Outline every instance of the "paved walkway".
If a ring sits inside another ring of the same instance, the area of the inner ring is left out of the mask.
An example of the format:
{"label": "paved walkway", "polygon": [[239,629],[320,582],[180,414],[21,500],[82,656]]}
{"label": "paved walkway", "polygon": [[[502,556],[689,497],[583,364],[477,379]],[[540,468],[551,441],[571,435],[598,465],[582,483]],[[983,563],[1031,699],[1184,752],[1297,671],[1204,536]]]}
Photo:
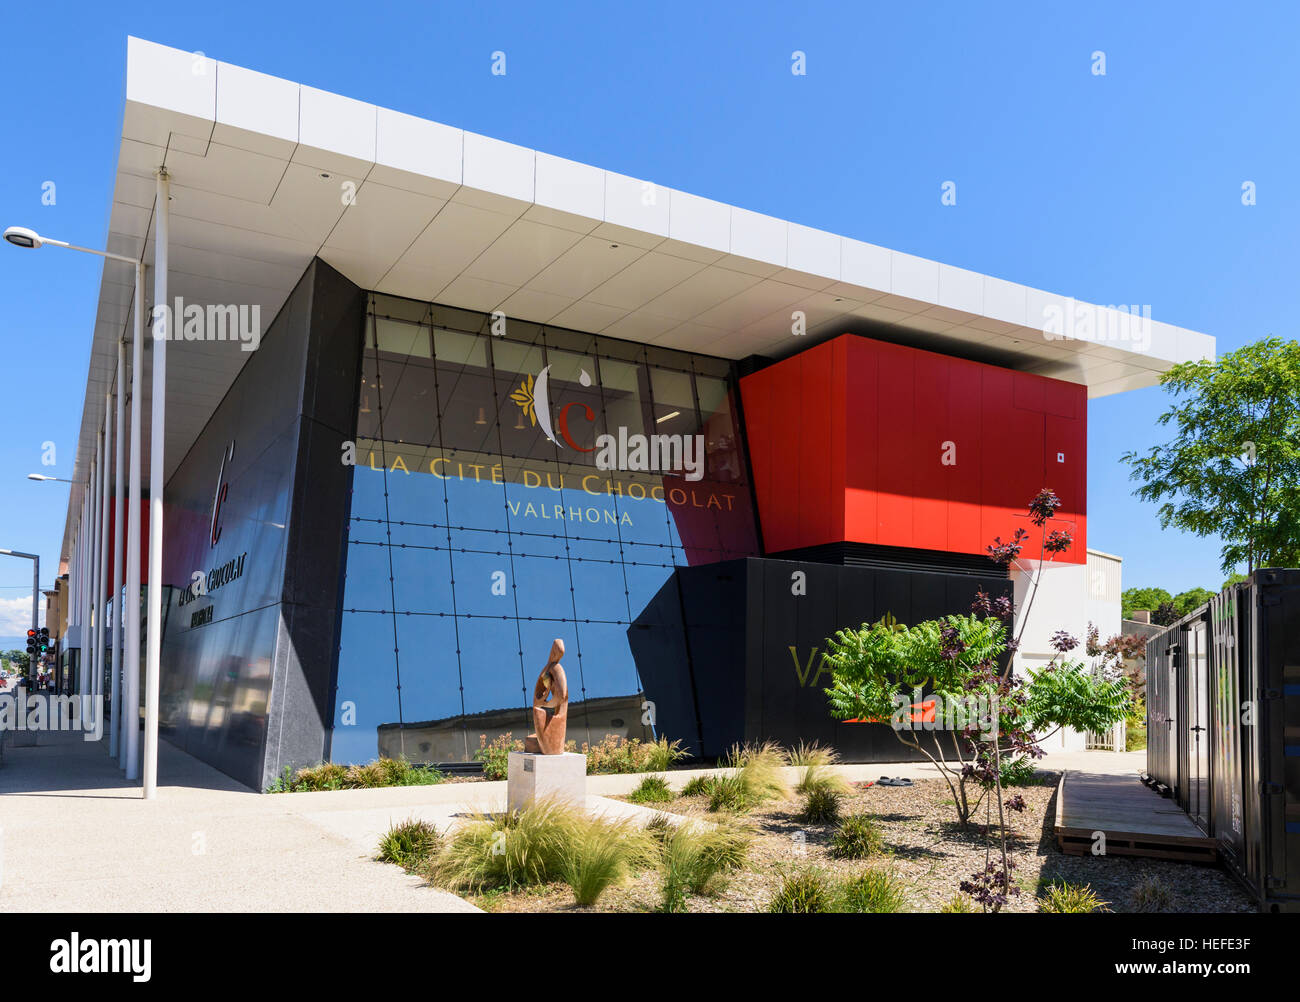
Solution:
{"label": "paved walkway", "polygon": [[[6,747],[0,786],[0,912],[45,911],[94,912],[167,911],[473,912],[478,910],[452,894],[425,887],[397,867],[372,862],[377,838],[364,847],[307,818],[306,809],[325,814],[355,806],[356,794],[381,794],[393,801],[414,800],[422,788],[270,796],[258,794],[164,742],[160,743],[158,798],[142,801],[138,785],[126,783],[102,746],[73,736],[41,734],[38,748]],[[344,799],[313,806],[312,799],[332,796]]]}
{"label": "paved walkway", "polygon": [[[372,861],[378,840],[393,822],[416,816],[446,829],[468,813],[504,810],[505,782],[449,783],[436,786],[271,795],[256,793],[163,741],[160,746],[158,798],[143,802],[137,784],[127,784],[100,743],[84,742],[78,736],[41,734],[38,747],[6,747],[0,774],[0,911],[122,912],[127,911],[283,911],[470,912],[478,910],[455,895],[426,887],[397,868]],[[1041,761],[1044,768],[1086,769],[1093,773],[1132,774],[1144,768],[1145,753],[1055,753]],[[608,815],[649,816],[653,810],[605,798],[632,791],[642,775],[588,777],[589,808]],[[935,777],[929,763],[875,764],[841,766],[847,779],[876,781],[880,776]],[[670,785],[677,788],[702,769],[669,773]]]}

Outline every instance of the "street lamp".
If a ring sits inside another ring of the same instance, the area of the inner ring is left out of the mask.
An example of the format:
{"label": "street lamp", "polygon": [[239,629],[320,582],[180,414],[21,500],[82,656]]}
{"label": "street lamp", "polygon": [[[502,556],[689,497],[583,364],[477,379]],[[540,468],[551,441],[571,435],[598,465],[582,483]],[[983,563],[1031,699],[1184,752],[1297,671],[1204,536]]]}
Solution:
{"label": "street lamp", "polygon": [[40,482],[60,482],[72,484],[84,483],[84,481],[72,480],[34,473],[27,475],[27,479]]}
{"label": "street lamp", "polygon": [[0,549],[0,555],[4,555],[33,560],[33,586],[32,609],[32,629],[39,630],[39,608],[38,604],[40,591],[39,586],[40,560],[39,555],[10,549]]}
{"label": "street lamp", "polygon": [[[129,264],[134,268],[134,332],[132,352],[129,472],[129,523],[126,542],[126,595],[140,596],[141,422],[145,265],[140,259],[44,237],[28,227],[10,226],[2,234],[8,243],[23,249],[38,249],[48,244]],[[155,353],[151,448],[154,453],[151,472],[150,588],[148,653],[150,676],[146,692],[146,717],[144,795],[147,800],[155,796],[156,784],[158,670],[161,633],[157,596],[161,593],[161,560],[162,438],[165,344],[158,344]],[[127,780],[137,779],[141,772],[140,741],[138,721],[140,673],[140,616],[125,617],[125,653],[122,642],[122,611],[114,617],[114,667],[111,699],[113,720],[121,722],[120,762],[124,765]],[[116,520],[113,595],[122,595],[123,542],[121,528],[125,514],[122,490],[122,466],[125,387],[125,340],[119,338],[116,397],[116,446],[117,472],[115,498]],[[160,195],[158,245],[163,249],[156,263],[162,266],[160,302],[165,301],[167,213],[167,181],[161,171],[157,186]],[[100,578],[107,561],[107,539],[99,547]],[[119,751],[115,728],[110,740],[110,754]],[[124,692],[119,693],[118,666],[124,668]],[[33,473],[29,480],[61,480]]]}

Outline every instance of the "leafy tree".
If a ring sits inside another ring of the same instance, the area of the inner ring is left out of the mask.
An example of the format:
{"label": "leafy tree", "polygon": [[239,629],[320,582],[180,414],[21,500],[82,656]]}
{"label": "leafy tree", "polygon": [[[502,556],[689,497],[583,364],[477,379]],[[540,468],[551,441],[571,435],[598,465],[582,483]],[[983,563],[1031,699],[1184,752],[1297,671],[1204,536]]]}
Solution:
{"label": "leafy tree", "polygon": [[1189,613],[1208,602],[1215,594],[1207,589],[1199,587],[1195,587],[1187,590],[1174,597],[1172,601],[1174,606],[1178,613],[1179,618]]}
{"label": "leafy tree", "polygon": [[[1129,701],[1123,678],[1096,672],[1080,661],[1066,660],[1065,653],[1079,646],[1079,640],[1059,630],[1050,641],[1057,655],[1031,675],[1014,676],[1010,655],[1018,648],[1042,574],[1032,575],[1016,637],[1010,634],[1015,611],[1010,600],[979,593],[969,616],[952,615],[911,626],[881,622],[839,632],[826,641],[826,660],[832,671],[832,686],[825,691],[836,719],[890,721],[896,739],[929,758],[949,785],[959,823],[966,826],[987,795],[995,794],[1001,816],[1001,753],[1038,757],[1042,752],[1036,743],[1063,727],[1099,731],[1123,718]],[[1067,532],[1046,528],[1060,501],[1045,489],[1029,504],[1030,520],[1042,531],[1042,551],[1050,556],[1065,552],[1072,542]],[[933,697],[933,751],[917,738],[915,713],[923,694]],[[1017,563],[1027,532],[1018,530],[1009,543],[997,539],[987,550],[1000,563]]]}
{"label": "leafy tree", "polygon": [[[832,686],[825,690],[834,717],[841,720],[890,721],[896,739],[931,760],[950,787],[958,822],[966,826],[993,788],[994,759],[1004,753],[1042,755],[1036,745],[1062,727],[1101,732],[1124,717],[1128,707],[1127,686],[1122,679],[1106,678],[1080,661],[1065,659],[1065,652],[1079,641],[1062,635],[1055,658],[1031,675],[1008,677],[997,664],[1010,647],[1009,632],[1001,617],[971,614],[923,622],[911,627],[881,622],[842,632],[827,640],[827,662],[832,671]],[[934,699],[934,721],[935,751],[918,739],[917,709]],[[956,727],[947,728],[946,720],[956,720]]]}
{"label": "leafy tree", "polygon": [[1242,563],[1251,571],[1260,566],[1293,566],[1300,563],[1300,343],[1271,336],[1218,358],[1177,364],[1161,376],[1161,384],[1176,400],[1158,420],[1163,427],[1172,423],[1177,433],[1171,441],[1153,447],[1145,456],[1129,451],[1121,459],[1132,467],[1131,478],[1142,483],[1135,496],[1159,504],[1160,526],[1221,539],[1221,568],[1226,574]]}
{"label": "leafy tree", "polygon": [[1226,589],[1232,585],[1247,580],[1248,575],[1240,573],[1233,573],[1223,582],[1222,589]]}
{"label": "leafy tree", "polygon": [[1162,626],[1167,626],[1172,624],[1182,617],[1173,601],[1162,602],[1152,613],[1151,620],[1154,624]]}
{"label": "leafy tree", "polygon": [[1122,618],[1131,619],[1134,610],[1146,610],[1154,612],[1161,604],[1172,600],[1173,596],[1163,588],[1132,588],[1124,590],[1121,595],[1122,611]]}

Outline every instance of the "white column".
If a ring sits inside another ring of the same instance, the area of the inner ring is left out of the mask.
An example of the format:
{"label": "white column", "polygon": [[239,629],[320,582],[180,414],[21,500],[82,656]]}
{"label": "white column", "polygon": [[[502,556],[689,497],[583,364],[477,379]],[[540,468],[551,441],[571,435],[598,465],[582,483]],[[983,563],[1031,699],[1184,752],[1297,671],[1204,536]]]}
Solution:
{"label": "white column", "polygon": [[[111,624],[107,618],[111,597],[108,569],[112,554],[111,524],[112,520],[112,471],[114,440],[114,395],[111,388],[105,399],[104,446],[104,469],[102,499],[103,553],[101,561],[100,584],[101,605],[105,612],[103,626],[99,633],[100,638],[101,662],[106,670],[110,664]],[[101,699],[98,712],[105,713],[109,707]],[[113,660],[112,667],[115,672],[117,665]]]}
{"label": "white column", "polygon": [[103,680],[106,668],[106,645],[107,573],[109,546],[108,532],[109,526],[109,461],[111,449],[112,421],[112,406],[111,395],[105,395],[105,417],[102,436],[99,508],[97,522],[99,545],[95,574],[97,613],[96,617],[95,640],[98,665],[93,694],[96,700],[97,712],[102,714],[104,709],[101,698],[103,693]]}
{"label": "white column", "polygon": [[156,183],[155,290],[154,300],[155,306],[151,408],[149,573],[144,765],[143,786],[146,800],[156,797],[157,777],[159,693],[163,579],[162,575],[165,406],[166,380],[166,350],[171,324],[166,320],[169,228],[168,181],[165,169],[160,167]]}
{"label": "white column", "polygon": [[94,698],[99,669],[99,653],[95,643],[96,626],[100,620],[100,610],[96,592],[98,558],[100,543],[99,499],[100,495],[100,477],[102,473],[102,432],[96,439],[96,456],[93,476],[90,484],[89,527],[90,548],[86,572],[86,578],[90,613],[87,630],[87,649],[89,653],[88,695]]}
{"label": "white column", "polygon": [[93,538],[92,494],[91,485],[94,481],[96,470],[93,462],[88,465],[89,474],[83,496],[81,521],[83,542],[80,564],[81,594],[80,603],[81,615],[80,636],[81,652],[79,674],[79,694],[84,697],[90,694],[90,684],[94,671],[90,663],[94,648],[90,640],[90,627],[91,619],[89,578],[90,556]]}
{"label": "white column", "polygon": [[124,460],[125,340],[121,339],[118,344],[115,403],[116,407],[115,425],[114,526],[112,592],[114,609],[112,643],[112,681],[110,697],[111,706],[110,755],[118,759],[118,764],[122,766],[123,744],[119,739],[121,732],[121,682],[123,671],[122,621],[124,603],[122,593],[123,576],[124,502]]}
{"label": "white column", "polygon": [[78,559],[80,544],[79,526],[74,532],[69,555],[68,617],[69,627],[76,626],[78,622],[78,603],[77,598],[79,583]]}
{"label": "white column", "polygon": [[136,269],[134,301],[135,309],[131,375],[128,523],[126,562],[125,637],[124,666],[125,670],[123,720],[125,731],[126,778],[131,781],[140,777],[139,703],[140,691],[140,612],[141,568],[140,564],[142,507],[141,500],[141,431],[144,311],[144,264],[139,262]]}

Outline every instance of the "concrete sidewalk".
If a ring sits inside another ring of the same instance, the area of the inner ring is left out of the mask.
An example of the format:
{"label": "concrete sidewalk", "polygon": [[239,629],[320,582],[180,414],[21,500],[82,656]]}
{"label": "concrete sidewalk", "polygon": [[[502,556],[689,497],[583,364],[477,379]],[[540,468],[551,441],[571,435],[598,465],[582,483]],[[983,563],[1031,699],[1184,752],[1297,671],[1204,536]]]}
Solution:
{"label": "concrete sidewalk", "polygon": [[[82,741],[79,736],[42,733],[38,747],[7,747],[0,783],[0,911],[127,912],[131,911],[336,912],[475,912],[476,908],[455,895],[423,886],[396,867],[373,862],[377,841],[392,823],[411,818],[427,820],[444,830],[468,814],[504,810],[505,782],[449,783],[431,786],[273,795],[259,794],[164,742],[160,744],[158,798],[143,802],[138,784],[128,784],[107,755],[104,744]],[[1134,774],[1144,769],[1145,753],[1074,752],[1049,755],[1039,765],[1046,769],[1082,769],[1097,773]],[[649,817],[655,810],[606,799],[632,791],[645,775],[588,776],[588,808],[605,815]],[[839,769],[850,781],[877,780],[881,777],[936,778],[937,771],[927,763],[841,765]],[[682,770],[665,774],[671,786],[679,789],[690,777],[716,770]]]}
{"label": "concrete sidewalk", "polygon": [[[362,847],[304,816],[310,800],[332,794],[262,796],[164,742],[160,742],[158,798],[143,802],[137,784],[127,784],[106,753],[106,744],[82,741],[80,736],[42,733],[37,748],[7,747],[0,783],[0,911],[130,912],[134,911],[335,912],[477,912],[473,906],[454,895],[426,887],[396,867],[373,862],[375,843]],[[392,813],[403,818],[401,801],[430,788],[354,792],[390,795],[396,803]],[[323,806],[320,812],[349,809],[350,793],[338,793],[342,799]]]}

